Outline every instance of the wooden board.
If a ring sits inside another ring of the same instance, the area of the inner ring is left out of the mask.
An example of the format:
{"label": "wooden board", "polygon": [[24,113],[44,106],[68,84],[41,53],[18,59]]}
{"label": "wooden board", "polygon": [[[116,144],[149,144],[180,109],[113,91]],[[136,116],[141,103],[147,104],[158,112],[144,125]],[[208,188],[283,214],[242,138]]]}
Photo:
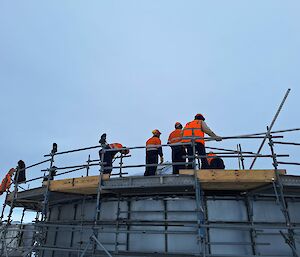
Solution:
{"label": "wooden board", "polygon": [[[98,191],[97,190],[99,182],[99,176],[87,176],[89,177],[84,177],[76,178],[51,181],[49,186],[49,190],[52,191],[68,193],[85,194],[94,194]],[[110,174],[104,174],[102,177],[103,180],[108,180],[110,176],[108,175]],[[43,182],[46,183],[48,182]]]}
{"label": "wooden board", "polygon": [[[273,170],[195,170],[180,170],[179,173],[185,175],[194,175],[196,171],[198,179],[201,181],[201,185],[204,190],[247,190],[252,189],[272,183],[272,181],[276,180],[275,171]],[[286,170],[279,170],[279,174],[286,174]]]}
{"label": "wooden board", "polygon": [[[247,190],[252,189],[269,184],[276,178],[274,170],[195,170],[180,170],[180,174],[185,175],[189,175],[194,176],[195,172],[198,178],[201,182],[201,185],[204,190]],[[52,191],[77,194],[96,194],[98,186],[99,180],[99,176],[90,176],[88,177],[84,177],[51,181],[50,183],[49,190]],[[103,175],[103,180],[109,180],[109,174]],[[280,174],[286,174],[285,170],[280,170]]]}

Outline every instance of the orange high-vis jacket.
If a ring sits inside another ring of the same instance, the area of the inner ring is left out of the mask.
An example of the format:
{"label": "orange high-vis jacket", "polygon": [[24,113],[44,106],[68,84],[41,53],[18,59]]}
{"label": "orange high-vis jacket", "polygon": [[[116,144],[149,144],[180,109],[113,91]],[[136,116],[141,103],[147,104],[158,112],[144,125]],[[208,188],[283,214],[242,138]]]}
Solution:
{"label": "orange high-vis jacket", "polygon": [[174,131],[170,133],[168,140],[168,143],[171,144],[177,143],[181,142],[182,136],[182,130],[180,129],[175,129]]}
{"label": "orange high-vis jacket", "polygon": [[154,149],[152,148],[157,148],[161,147],[161,140],[157,137],[154,136],[150,138],[146,141],[146,146],[148,147],[152,147],[150,148],[146,148],[147,151],[152,150]]}
{"label": "orange high-vis jacket", "polygon": [[[191,142],[191,139],[184,139],[184,137],[204,137],[204,133],[202,129],[202,121],[200,120],[194,120],[188,123],[187,123],[183,130],[183,134],[182,132],[183,137],[182,142],[185,143],[185,142],[187,143]],[[195,139],[195,142],[202,143],[204,146],[205,144],[205,143],[204,139]]]}
{"label": "orange high-vis jacket", "polygon": [[8,172],[2,181],[1,185],[0,186],[0,195],[1,195],[10,187],[11,183],[11,176]]}
{"label": "orange high-vis jacket", "polygon": [[208,164],[210,165],[212,161],[217,155],[213,153],[208,153],[207,156],[210,157],[214,157],[212,158],[207,158]]}
{"label": "orange high-vis jacket", "polygon": [[123,145],[119,143],[111,143],[113,144],[109,144],[109,147],[112,149],[119,149],[123,148]]}

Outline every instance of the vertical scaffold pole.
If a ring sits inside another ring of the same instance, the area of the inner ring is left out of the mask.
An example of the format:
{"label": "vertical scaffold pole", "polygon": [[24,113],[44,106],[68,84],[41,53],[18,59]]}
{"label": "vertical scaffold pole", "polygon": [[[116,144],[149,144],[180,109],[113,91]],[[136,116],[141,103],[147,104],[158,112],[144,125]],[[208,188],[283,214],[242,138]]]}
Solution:
{"label": "vertical scaffold pole", "polygon": [[121,152],[120,160],[119,165],[120,168],[119,173],[119,177],[122,177],[122,173],[123,159],[123,153]]}
{"label": "vertical scaffold pole", "polygon": [[53,143],[52,149],[50,155],[51,155],[50,164],[49,171],[48,169],[47,180],[44,195],[43,206],[42,211],[42,215],[41,220],[44,221],[47,219],[48,208],[49,196],[50,179],[51,173],[53,169],[54,158],[55,154],[57,151],[57,144],[55,143]]}
{"label": "vertical scaffold pole", "polygon": [[[49,167],[47,176],[46,177],[46,173],[44,173],[44,178],[47,177],[46,186],[45,187],[44,196],[41,214],[41,222],[45,222],[47,219],[49,212],[49,196],[50,178],[53,167],[54,161],[54,157],[57,151],[57,144],[55,143],[53,143],[51,152],[50,153],[51,158],[50,159],[50,167]],[[38,244],[42,245],[46,242],[47,232],[48,228],[43,226],[42,228],[41,226],[41,232],[38,238],[39,243]],[[45,252],[46,251],[42,250],[41,251],[38,256],[39,256],[43,257]]]}
{"label": "vertical scaffold pole", "polygon": [[[93,235],[92,236],[90,239],[91,241],[93,236],[97,239],[99,230],[95,227],[97,227],[97,223],[100,218],[101,208],[101,193],[102,181],[102,177],[104,173],[104,160],[105,148],[104,143],[101,150],[100,166],[99,173],[99,181],[97,191],[96,203],[96,207],[94,221]],[[92,241],[94,241],[93,248],[94,253],[95,253],[97,246],[97,244],[95,240]]]}
{"label": "vertical scaffold pole", "polygon": [[100,168],[99,181],[98,188],[97,188],[96,211],[94,221],[94,222],[96,226],[98,220],[99,220],[101,209],[101,191],[102,181],[102,177],[104,173],[104,159],[105,149],[102,149],[101,152],[101,159]]}
{"label": "vertical scaffold pole", "polygon": [[11,202],[10,208],[7,220],[7,221],[8,226],[11,222],[12,213],[13,213],[15,199],[17,195],[18,191],[18,186],[19,172],[20,170],[18,166],[16,169],[16,175],[14,179],[14,187],[13,196]]}
{"label": "vertical scaffold pole", "polygon": [[267,135],[272,156],[274,169],[275,171],[275,175],[276,177],[274,190],[276,190],[275,194],[278,196],[279,200],[280,208],[285,218],[286,224],[288,228],[288,238],[284,238],[286,242],[290,247],[293,253],[293,257],[299,257],[298,252],[297,254],[296,246],[293,229],[291,227],[291,222],[286,200],[284,194],[284,190],[281,178],[278,170],[278,166],[277,157],[274,148],[274,144],[271,133],[270,134],[269,127],[267,127],[267,131],[268,131]]}
{"label": "vertical scaffold pole", "polygon": [[245,169],[244,160],[243,154],[241,146],[241,144],[238,144],[239,151],[240,155],[240,158],[243,171]]}
{"label": "vertical scaffold pole", "polygon": [[120,211],[120,197],[121,197],[119,193],[118,195],[117,207],[116,220],[116,227],[115,242],[115,252],[118,253],[119,249],[119,242],[118,244],[119,238],[119,227],[120,213],[121,209]]}
{"label": "vertical scaffold pole", "polygon": [[196,205],[197,211],[196,209],[197,214],[198,232],[199,242],[200,242],[199,246],[200,250],[200,255],[202,252],[202,256],[205,257],[207,256],[207,242],[206,229],[202,226],[206,223],[205,220],[205,211],[204,204],[203,193],[200,182],[197,175],[196,154],[196,143],[195,138],[194,129],[192,129],[192,138],[191,140],[193,152],[193,167],[194,171],[195,189]]}
{"label": "vertical scaffold pole", "polygon": [[19,231],[18,232],[17,238],[18,242],[17,245],[18,243],[18,247],[20,247],[22,243],[24,231],[23,230],[24,226],[23,223],[25,215],[26,209],[27,208],[23,208],[22,214],[20,222],[20,226],[21,230]]}
{"label": "vertical scaffold pole", "polygon": [[241,154],[239,150],[239,145],[237,145],[238,159],[238,167],[240,171],[241,169],[241,163],[240,158],[241,160],[240,156]]}
{"label": "vertical scaffold pole", "polygon": [[89,154],[88,158],[86,170],[86,176],[89,176],[90,163],[91,161],[90,156]]}
{"label": "vertical scaffold pole", "polygon": [[245,196],[245,202],[247,213],[247,218],[249,223],[251,224],[250,233],[251,244],[252,252],[253,255],[256,255],[257,251],[256,240],[256,230],[252,227],[254,227],[253,212],[253,203],[250,201],[249,196]]}

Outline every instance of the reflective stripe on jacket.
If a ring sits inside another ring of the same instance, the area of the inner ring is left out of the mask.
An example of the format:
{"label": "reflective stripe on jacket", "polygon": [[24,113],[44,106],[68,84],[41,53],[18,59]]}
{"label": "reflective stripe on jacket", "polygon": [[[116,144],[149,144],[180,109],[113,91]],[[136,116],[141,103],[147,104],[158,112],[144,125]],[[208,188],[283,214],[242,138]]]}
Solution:
{"label": "reflective stripe on jacket", "polygon": [[[188,123],[187,123],[183,130],[183,137],[182,142],[191,142],[191,139],[185,139],[185,137],[204,137],[204,133],[202,129],[202,121],[200,120],[194,120]],[[203,144],[204,146],[205,144],[205,143],[204,139],[195,139],[195,142],[198,142]]]}
{"label": "reflective stripe on jacket", "polygon": [[168,143],[171,144],[177,143],[181,142],[182,138],[182,130],[180,129],[175,129],[174,131],[170,133],[168,140]]}
{"label": "reflective stripe on jacket", "polygon": [[157,148],[161,147],[161,140],[157,137],[154,136],[150,138],[146,141],[146,143],[147,149],[146,147],[147,152],[149,150],[159,149]]}
{"label": "reflective stripe on jacket", "polygon": [[151,151],[157,151],[157,154],[162,157],[163,155],[161,144],[161,140],[158,137],[154,136],[150,138],[146,141],[146,152]]}

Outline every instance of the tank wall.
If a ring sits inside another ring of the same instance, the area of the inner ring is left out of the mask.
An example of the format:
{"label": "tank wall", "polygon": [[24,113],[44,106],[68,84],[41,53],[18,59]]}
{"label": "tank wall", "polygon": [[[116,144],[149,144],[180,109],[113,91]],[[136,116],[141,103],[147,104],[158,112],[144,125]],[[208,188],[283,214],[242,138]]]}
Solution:
{"label": "tank wall", "polygon": [[[122,200],[118,203],[114,198],[101,203],[100,220],[105,223],[98,231],[98,238],[108,251],[150,252],[198,255],[202,250],[198,238],[196,207],[195,200],[190,197],[173,197],[175,198]],[[279,205],[276,204],[275,199],[267,200],[251,200],[248,207],[244,199],[234,200],[223,199],[219,197],[217,200],[210,198],[206,200],[208,223],[212,228],[207,229],[207,233],[210,244],[208,250],[212,254],[224,254],[230,256],[255,255],[279,255],[292,256],[292,252],[277,229],[267,229],[266,225],[277,224],[286,224]],[[47,246],[70,247],[76,249],[83,249],[88,242],[90,237],[93,233],[92,229],[86,230],[80,230],[79,226],[76,230],[60,227],[50,227],[47,236]],[[51,210],[50,221],[68,222],[73,221],[78,224],[82,221],[93,220],[95,216],[95,201],[86,201],[85,203],[67,204],[63,206],[54,206]],[[300,202],[294,200],[287,202],[292,222],[300,222]],[[70,256],[68,252],[56,251],[48,250],[44,252],[44,257],[52,256],[63,257]],[[254,231],[255,236],[251,236],[250,224],[251,220],[262,227]],[[238,230],[234,224],[241,224],[245,227]],[[118,212],[119,206],[119,223],[116,223]],[[130,224],[125,222],[128,218]],[[169,221],[169,227],[165,222]],[[254,240],[256,245],[252,246]],[[101,250],[97,245],[96,249]],[[279,229],[285,233],[287,231]]]}

